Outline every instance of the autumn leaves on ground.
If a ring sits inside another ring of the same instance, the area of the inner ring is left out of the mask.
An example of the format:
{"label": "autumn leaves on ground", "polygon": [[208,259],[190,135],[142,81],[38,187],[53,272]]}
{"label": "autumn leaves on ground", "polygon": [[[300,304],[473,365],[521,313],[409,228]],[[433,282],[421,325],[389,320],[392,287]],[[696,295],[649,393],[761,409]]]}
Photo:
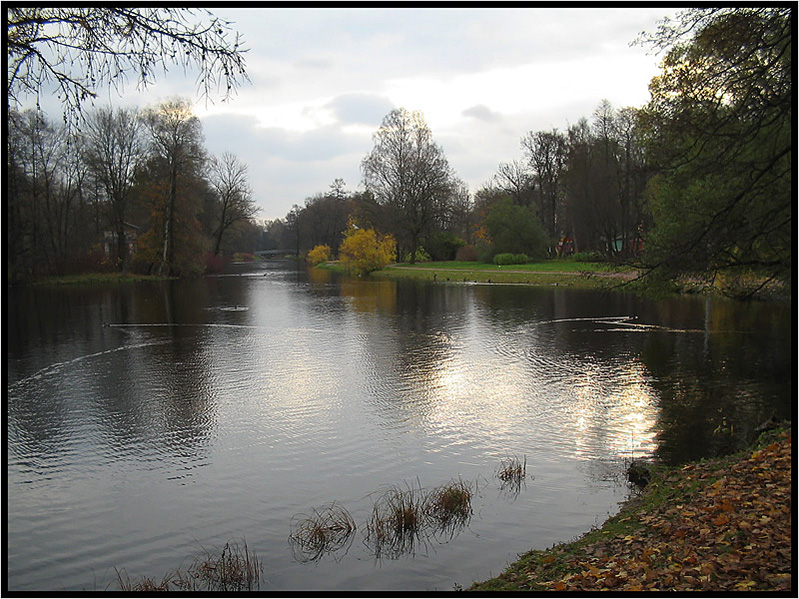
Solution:
{"label": "autumn leaves on ground", "polygon": [[521,590],[591,591],[597,590],[792,591],[792,557],[791,432],[789,428],[773,435],[757,449],[723,459],[693,464],[658,475],[643,492],[605,525],[571,544],[556,546],[549,550],[528,552],[497,578],[471,586],[472,591]]}

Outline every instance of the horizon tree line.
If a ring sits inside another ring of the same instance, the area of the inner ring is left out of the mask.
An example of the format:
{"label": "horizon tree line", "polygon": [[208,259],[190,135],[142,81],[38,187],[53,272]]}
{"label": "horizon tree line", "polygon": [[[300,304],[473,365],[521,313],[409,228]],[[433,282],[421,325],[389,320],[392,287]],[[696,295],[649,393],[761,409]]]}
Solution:
{"label": "horizon tree line", "polygon": [[[632,254],[646,221],[642,198],[649,173],[636,127],[634,109],[615,110],[606,100],[596,110],[592,123],[583,118],[566,133],[556,130],[527,133],[520,141],[524,159],[501,164],[492,180],[474,193],[453,172],[441,147],[436,144],[421,112],[398,108],[390,112],[374,135],[374,148],[361,162],[364,190],[345,194],[343,181],[337,178],[330,190],[307,199],[303,207],[295,205],[285,219],[267,223],[268,234],[276,240],[290,231],[293,239],[283,244],[300,252],[321,245],[338,248],[349,216],[396,238],[401,261],[406,257],[411,264],[424,255],[439,260],[454,259],[459,247],[474,246],[474,255],[490,261],[494,254],[511,250],[512,241],[497,243],[504,229],[515,230],[515,236],[536,238],[528,244],[515,247],[537,257],[554,257],[559,240],[565,236],[576,238],[578,251],[603,253],[608,257]],[[508,202],[514,206],[513,212],[500,206]],[[493,237],[485,226],[490,222],[494,231]]]}
{"label": "horizon tree line", "polygon": [[[374,148],[361,163],[365,192],[356,195],[358,214],[382,232],[394,235],[401,249],[398,257],[412,262],[427,255],[439,260],[470,247],[469,256],[487,260],[496,252],[510,251],[508,239],[522,239],[532,257],[554,256],[560,240],[568,238],[577,252],[631,263],[650,279],[669,281],[686,275],[724,281],[723,291],[740,298],[752,297],[771,282],[791,285],[792,241],[792,9],[785,7],[690,8],[635,41],[665,52],[661,74],[650,82],[651,100],[641,108],[615,108],[606,100],[601,101],[590,120],[582,118],[565,131],[530,131],[521,138],[522,159],[500,164],[492,181],[472,193],[456,178],[420,114],[400,109],[390,112],[374,136]],[[303,209],[295,205],[291,221],[301,225],[305,215],[321,208],[311,201]],[[278,232],[281,223],[274,220],[268,228]]]}
{"label": "horizon tree line", "polygon": [[126,108],[100,107],[85,113],[81,128],[55,124],[38,110],[9,111],[7,142],[7,263],[11,282],[48,274],[66,274],[94,269],[142,272],[170,276],[200,273],[221,254],[249,250],[261,233],[253,220],[257,210],[247,179],[247,166],[229,152],[219,157],[209,156],[204,146],[201,124],[187,99],[175,99],[141,110]]}
{"label": "horizon tree line", "polygon": [[[229,153],[213,159],[206,155],[199,121],[181,99],[139,112],[108,108],[85,113],[81,107],[98,83],[118,84],[113,75],[140,72],[143,86],[151,80],[153,65],[184,61],[176,53],[153,55],[157,48],[174,50],[195,40],[185,60],[201,68],[200,88],[225,81],[227,93],[245,76],[241,42],[227,43],[228,25],[213,18],[207,26],[189,9],[9,9],[8,13],[7,244],[10,279],[96,266],[98,246],[113,240],[113,267],[142,269],[165,275],[200,272],[203,252],[213,256],[231,248],[234,238],[251,249],[293,248],[298,254],[320,244],[338,247],[350,220],[396,238],[399,260],[479,258],[514,249],[538,258],[557,255],[565,239],[581,255],[632,261],[648,277],[666,279],[689,275],[745,280],[752,273],[758,281],[790,283],[792,254],[792,8],[773,7],[689,8],[635,41],[664,53],[661,74],[650,83],[651,100],[644,107],[616,109],[604,99],[592,114],[564,130],[531,131],[520,137],[521,158],[500,164],[492,180],[473,192],[456,176],[420,112],[392,109],[373,136],[374,148],[361,162],[363,191],[345,192],[342,179],[294,208],[283,218],[257,225],[245,168]],[[59,80],[65,108],[65,125],[54,125],[40,111],[16,111],[19,96],[40,93],[42,82]],[[81,19],[108,25],[106,32],[79,49],[63,45],[64,35]],[[132,221],[146,224],[138,233],[135,260],[124,242]],[[88,79],[71,71],[69,60],[88,67]],[[150,30],[160,46],[141,33]]]}

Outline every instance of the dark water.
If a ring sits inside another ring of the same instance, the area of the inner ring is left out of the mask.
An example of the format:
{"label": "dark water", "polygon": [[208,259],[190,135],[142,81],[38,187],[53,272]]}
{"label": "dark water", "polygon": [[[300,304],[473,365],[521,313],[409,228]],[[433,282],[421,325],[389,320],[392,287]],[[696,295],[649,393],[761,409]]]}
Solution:
{"label": "dark water", "polygon": [[[337,278],[324,271],[297,272],[273,263],[218,277],[167,283],[7,290],[7,580],[9,590],[115,589],[115,568],[158,579],[201,550],[243,538],[265,563],[261,590],[447,590],[495,575],[521,552],[572,539],[605,520],[629,494],[621,472],[632,457],[654,455],[673,464],[740,447],[766,417],[789,418],[792,412],[792,313],[789,305],[744,304],[690,297],[654,302],[623,294],[511,286],[437,284]],[[471,520],[447,535],[425,535],[404,554],[378,557],[363,537],[377,497],[390,486],[432,488],[459,477],[475,490]],[[347,547],[308,564],[297,560],[288,542],[292,518],[333,502],[349,510],[358,527]],[[495,475],[503,457],[526,457],[528,477],[520,489],[503,488]]]}

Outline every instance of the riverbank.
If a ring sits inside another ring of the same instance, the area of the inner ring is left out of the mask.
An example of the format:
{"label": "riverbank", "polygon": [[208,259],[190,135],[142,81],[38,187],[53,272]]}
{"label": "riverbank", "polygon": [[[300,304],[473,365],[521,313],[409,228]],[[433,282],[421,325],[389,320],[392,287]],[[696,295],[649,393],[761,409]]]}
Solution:
{"label": "riverbank", "polygon": [[566,260],[549,260],[543,262],[506,266],[474,262],[434,262],[411,265],[407,263],[393,264],[371,273],[372,277],[448,282],[527,285],[550,287],[564,287],[611,290],[628,290],[654,298],[660,298],[675,295],[695,295],[714,296],[744,300],[786,301],[791,299],[791,286],[784,282],[764,279],[753,274],[734,277],[720,275],[703,277],[689,276],[669,281],[654,279],[644,276],[639,278],[640,272],[629,267],[600,262],[577,262]]}
{"label": "riverbank", "polygon": [[495,578],[471,585],[468,591],[566,591],[579,592],[603,590],[626,591],[666,590],[687,591],[726,591],[749,590],[767,592],[792,591],[792,436],[789,428],[763,434],[753,449],[723,458],[655,472],[649,485],[601,527],[572,542],[526,553]]}
{"label": "riverbank", "polygon": [[467,262],[434,262],[411,265],[404,263],[391,265],[370,274],[374,277],[382,277],[447,282],[487,283],[496,284],[519,284],[541,286],[555,286],[585,288],[609,288],[621,286],[633,280],[637,274],[633,269],[617,268],[605,263],[558,261],[553,260],[522,265],[501,266],[487,263]]}
{"label": "riverbank", "polygon": [[147,275],[115,272],[111,273],[94,272],[79,274],[55,276],[50,276],[30,282],[35,286],[89,285],[112,283],[129,283],[145,281],[161,281],[173,279],[177,277],[166,277],[154,275]]}

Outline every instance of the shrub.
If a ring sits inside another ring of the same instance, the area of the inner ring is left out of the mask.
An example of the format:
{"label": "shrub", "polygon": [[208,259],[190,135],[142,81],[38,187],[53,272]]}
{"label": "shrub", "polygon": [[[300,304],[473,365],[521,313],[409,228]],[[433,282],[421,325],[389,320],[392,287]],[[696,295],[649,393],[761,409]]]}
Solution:
{"label": "shrub", "polygon": [[209,252],[205,257],[205,266],[206,272],[213,274],[219,273],[223,271],[225,266],[228,261],[223,255],[215,255]]}
{"label": "shrub", "polygon": [[502,253],[494,256],[493,262],[498,265],[526,264],[529,260],[527,254],[520,254]]}
{"label": "shrub", "polygon": [[306,260],[313,265],[316,266],[323,263],[329,262],[331,259],[331,248],[327,245],[318,245],[309,251],[306,257]]}
{"label": "shrub", "polygon": [[428,237],[425,243],[426,248],[433,260],[438,261],[450,261],[456,258],[458,250],[465,245],[465,241],[450,232],[440,231]]}
{"label": "shrub", "polygon": [[[433,259],[431,257],[424,248],[420,246],[415,253],[415,262],[429,262]],[[411,253],[406,253],[404,259],[405,262],[411,262]]]}
{"label": "shrub", "polygon": [[455,258],[458,261],[478,261],[478,253],[477,248],[473,245],[464,245],[457,250]]}
{"label": "shrub", "polygon": [[392,235],[380,235],[373,229],[357,229],[353,227],[346,232],[345,237],[339,249],[339,255],[342,265],[348,272],[358,274],[366,274],[384,267],[395,259],[396,251],[396,243]]}
{"label": "shrub", "polygon": [[514,204],[510,199],[506,198],[496,203],[491,209],[485,220],[485,228],[494,247],[496,253],[524,253],[536,259],[546,258],[549,243],[545,232],[535,213],[532,209]]}
{"label": "shrub", "polygon": [[479,240],[476,245],[476,247],[478,254],[478,261],[485,263],[489,263],[493,262],[493,258],[497,253],[494,244],[489,241],[485,240]]}
{"label": "shrub", "polygon": [[590,251],[588,252],[579,252],[574,254],[570,257],[572,261],[583,262],[602,262],[606,261],[606,257],[600,252],[596,251]]}

